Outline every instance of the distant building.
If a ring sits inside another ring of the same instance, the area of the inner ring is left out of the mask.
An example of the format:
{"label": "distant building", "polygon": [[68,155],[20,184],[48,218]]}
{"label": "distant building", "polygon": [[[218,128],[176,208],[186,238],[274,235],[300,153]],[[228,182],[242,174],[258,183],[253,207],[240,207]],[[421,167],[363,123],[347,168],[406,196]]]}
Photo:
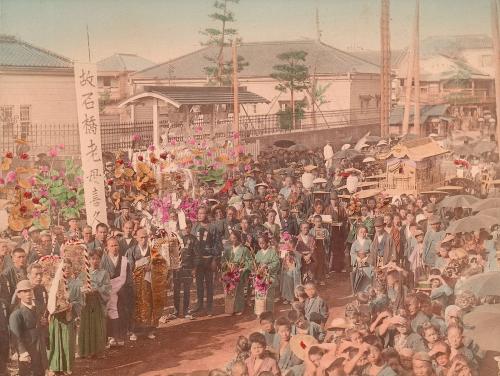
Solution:
{"label": "distant building", "polygon": [[155,63],[149,60],[134,54],[116,53],[97,62],[98,80],[98,86],[101,104],[101,114],[106,120],[106,117],[119,117],[119,112],[116,106],[116,103],[128,97],[132,94],[132,90],[129,78],[130,74],[144,69],[154,65]]}
{"label": "distant building", "polygon": [[[277,81],[270,77],[274,66],[283,63],[276,56],[282,53],[292,51],[307,51],[306,64],[309,68],[310,75],[316,78],[319,87],[324,88],[323,103],[320,107],[320,111],[342,110],[347,121],[353,117],[378,117],[380,83],[379,66],[323,43],[311,40],[295,41],[242,43],[238,48],[238,53],[248,65],[238,74],[239,84],[249,91],[267,100],[260,103],[242,104],[240,114],[257,115],[276,113],[290,106],[290,95],[276,90]],[[211,65],[207,58],[215,58],[217,51],[216,47],[206,47],[191,53],[137,72],[130,76],[135,96],[151,86],[182,87],[193,86],[200,87],[208,85],[208,78],[204,68]],[[153,108],[141,106],[140,111],[135,111],[136,119],[150,119],[153,115]],[[306,111],[311,111],[311,101],[308,93],[297,94],[296,101],[306,104]],[[224,49],[224,61],[231,61],[231,48]],[[168,103],[160,103],[159,113],[163,113],[162,107],[167,107]]]}
{"label": "distant building", "polygon": [[5,141],[15,138],[22,138],[30,140],[33,124],[65,124],[77,122],[75,87],[72,60],[9,35],[0,35],[0,137]]}

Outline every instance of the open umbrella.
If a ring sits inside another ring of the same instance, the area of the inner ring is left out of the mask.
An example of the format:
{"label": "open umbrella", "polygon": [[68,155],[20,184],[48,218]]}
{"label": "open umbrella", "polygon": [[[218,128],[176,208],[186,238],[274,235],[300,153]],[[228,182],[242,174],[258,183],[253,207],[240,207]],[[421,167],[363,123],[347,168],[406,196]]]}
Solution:
{"label": "open umbrella", "polygon": [[440,207],[447,208],[456,208],[460,207],[467,208],[472,208],[473,204],[479,201],[479,199],[471,195],[457,195],[453,196],[448,196],[443,199],[439,204]]}
{"label": "open umbrella", "polygon": [[446,233],[452,233],[450,234],[461,233],[466,233],[483,229],[489,230],[491,226],[500,223],[500,218],[491,217],[486,215],[476,215],[474,216],[469,216],[461,219],[454,222],[446,229]]}
{"label": "open umbrella", "polygon": [[288,140],[279,140],[275,142],[274,142],[273,146],[280,148],[285,148],[285,149],[290,147],[296,144],[294,141]]}
{"label": "open umbrella", "polygon": [[500,208],[500,198],[488,198],[483,200],[482,200],[473,205],[473,208],[472,208],[474,212],[481,211],[487,209],[496,208]]}
{"label": "open umbrella", "polygon": [[480,154],[488,152],[494,151],[496,147],[496,143],[488,140],[482,140],[478,142],[473,146],[472,150],[474,154]]}
{"label": "open umbrella", "polygon": [[307,151],[309,149],[306,145],[302,144],[296,144],[289,147],[288,150],[293,151],[301,152],[302,151]]}
{"label": "open umbrella", "polygon": [[482,273],[474,275],[458,281],[455,287],[455,295],[460,292],[468,290],[474,293],[478,297],[482,297],[490,295],[500,296],[500,271],[489,271],[491,272]]}
{"label": "open umbrella", "polygon": [[479,345],[482,350],[500,351],[500,325],[498,325],[500,318],[500,304],[494,304],[490,305],[486,304],[486,305],[477,306],[470,312],[464,315],[463,319],[465,330],[465,335]]}
{"label": "open umbrella", "polygon": [[479,215],[486,215],[498,218],[500,218],[500,208],[488,208],[490,209],[485,209],[480,211],[478,214]]}
{"label": "open umbrella", "polygon": [[338,160],[339,159],[351,159],[361,154],[361,152],[353,149],[345,149],[347,150],[342,150],[336,153],[335,153],[333,158]]}

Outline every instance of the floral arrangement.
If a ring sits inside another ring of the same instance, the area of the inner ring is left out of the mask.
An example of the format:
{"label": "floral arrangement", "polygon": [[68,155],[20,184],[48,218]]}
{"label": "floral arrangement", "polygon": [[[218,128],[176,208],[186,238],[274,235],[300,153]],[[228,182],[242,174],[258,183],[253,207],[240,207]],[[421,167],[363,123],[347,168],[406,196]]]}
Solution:
{"label": "floral arrangement", "polygon": [[16,155],[12,152],[6,152],[0,163],[0,191],[4,192],[9,199],[9,210],[8,221],[10,230],[21,232],[32,226],[42,229],[48,229],[53,219],[64,220],[73,217],[78,217],[84,208],[84,195],[82,186],[82,170],[73,164],[72,160],[66,160],[64,167],[60,169],[54,168],[55,157],[64,149],[64,145],[58,145],[51,148],[47,154],[48,159],[39,160],[37,168],[32,167],[31,157],[28,153],[29,148],[27,143],[23,140],[17,140],[19,147]]}
{"label": "floral arrangement", "polygon": [[457,166],[466,168],[467,169],[471,168],[470,167],[470,165],[468,161],[463,159],[456,159],[455,161],[454,159],[454,164]]}
{"label": "floral arrangement", "polygon": [[227,262],[222,265],[222,274],[221,279],[223,286],[225,295],[233,295],[237,286],[240,281],[241,275],[241,269],[240,265],[233,263]]}
{"label": "floral arrangement", "polygon": [[177,209],[176,207],[175,209],[171,194],[168,194],[160,198],[153,198],[151,202],[151,207],[155,216],[163,223],[169,222],[170,217],[170,213],[172,209],[178,210],[179,209],[183,211],[186,216],[186,218],[196,222],[198,209],[201,204],[200,200],[195,199],[188,197],[183,197]]}
{"label": "floral arrangement", "polygon": [[264,264],[260,266],[256,266],[250,277],[252,281],[252,284],[254,288],[256,296],[261,297],[266,296],[269,289],[272,283],[272,280],[268,268]]}

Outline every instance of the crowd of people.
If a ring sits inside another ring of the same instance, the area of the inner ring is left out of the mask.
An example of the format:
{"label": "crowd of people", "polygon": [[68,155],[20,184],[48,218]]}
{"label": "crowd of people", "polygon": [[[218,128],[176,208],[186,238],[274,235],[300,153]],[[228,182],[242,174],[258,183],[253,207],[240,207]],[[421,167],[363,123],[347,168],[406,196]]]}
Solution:
{"label": "crowd of people", "polygon": [[[153,219],[152,202],[124,199],[113,203],[113,191],[109,196],[108,225],[100,223],[94,229],[73,216],[65,228],[59,225],[43,231],[33,227],[18,240],[5,236],[0,242],[0,375],[6,374],[9,358],[17,361],[20,375],[70,374],[73,370],[75,357],[101,357],[108,347],[119,347],[130,341],[153,339],[160,323],[179,319],[195,320],[198,316],[220,314],[214,305],[214,293],[219,287],[224,293],[225,313],[236,315],[256,313],[259,326],[249,337],[240,336],[237,343],[237,355],[224,370],[213,370],[210,374],[259,376],[272,375],[477,375],[483,354],[476,342],[464,335],[463,315],[477,305],[496,302],[496,295],[480,299],[468,291],[458,293],[455,285],[459,279],[497,269],[497,227],[491,227],[466,233],[447,233],[447,227],[470,213],[460,208],[450,210],[439,205],[443,197],[435,193],[403,194],[392,197],[377,194],[361,199],[356,198],[357,187],[367,176],[383,173],[383,166],[344,159],[333,161],[333,149],[329,143],[324,150],[303,152],[270,151],[259,155],[258,162],[249,157],[232,167],[221,190],[206,183],[196,188],[195,215],[191,218],[172,206],[166,222],[159,226]],[[58,254],[64,262],[61,271],[66,287],[67,304],[64,309],[49,314],[51,294],[42,283],[45,277],[39,259]],[[326,300],[335,287],[323,287],[334,273],[350,278],[353,297],[343,316],[331,317]],[[66,244],[80,245],[87,256],[88,274],[76,273],[71,260],[63,257]],[[286,313],[277,317],[275,306],[279,302],[289,307]],[[187,192],[179,190],[176,197],[186,197]],[[173,311],[165,310],[169,303],[173,305]]]}

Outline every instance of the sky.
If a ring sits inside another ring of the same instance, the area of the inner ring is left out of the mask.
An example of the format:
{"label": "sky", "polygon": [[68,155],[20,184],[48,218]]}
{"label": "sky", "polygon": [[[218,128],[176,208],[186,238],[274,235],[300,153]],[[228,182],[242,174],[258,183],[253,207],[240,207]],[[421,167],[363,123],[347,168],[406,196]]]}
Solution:
{"label": "sky", "polygon": [[[125,53],[134,53],[159,63],[199,49],[205,37],[199,32],[205,28],[218,26],[207,16],[213,12],[213,0],[0,0],[0,33],[14,35],[33,44],[50,50],[75,60],[88,61],[88,56],[86,28],[88,24],[92,61],[97,61],[118,52]],[[319,11],[322,41],[340,49],[351,50],[379,50],[379,28],[380,0],[240,0],[239,4],[230,4],[237,20],[234,25],[243,41],[252,42],[261,41],[296,40],[316,37],[316,7]],[[490,34],[490,0],[421,0],[421,38],[436,35],[479,34]],[[408,45],[415,6],[415,0],[391,0],[391,49],[401,49]]]}

